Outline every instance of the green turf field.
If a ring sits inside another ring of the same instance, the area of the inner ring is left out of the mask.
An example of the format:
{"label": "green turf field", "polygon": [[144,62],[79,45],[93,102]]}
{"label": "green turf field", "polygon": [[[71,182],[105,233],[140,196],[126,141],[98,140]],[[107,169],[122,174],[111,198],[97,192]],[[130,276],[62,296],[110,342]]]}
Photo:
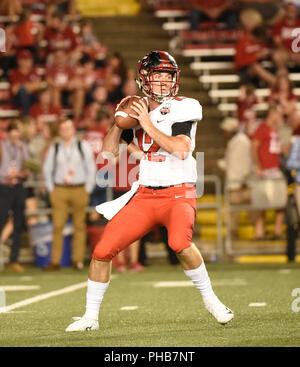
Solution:
{"label": "green turf field", "polygon": [[[112,280],[101,307],[99,331],[80,333],[65,333],[64,329],[72,320],[72,316],[81,316],[84,312],[86,288],[82,287],[69,293],[62,293],[46,299],[20,307],[16,307],[9,312],[0,314],[0,346],[33,347],[59,346],[106,347],[265,347],[300,346],[300,312],[296,312],[300,307],[300,264],[260,264],[256,265],[224,264],[208,264],[207,267],[216,293],[223,302],[235,312],[234,321],[225,326],[219,325],[204,309],[200,295],[193,286],[169,287],[157,287],[157,282],[185,282],[178,285],[187,285],[187,279],[179,266],[173,267],[166,265],[152,265],[140,274],[116,274]],[[47,273],[35,268],[29,268],[23,275],[17,275],[4,271],[0,275],[0,286],[40,286],[36,289],[26,290],[9,290],[5,292],[7,306],[53,291],[57,291],[87,280],[87,267],[81,273],[68,268],[55,273]],[[250,303],[267,303],[262,307],[249,307]],[[299,288],[298,295],[291,295],[295,288]],[[120,308],[137,306],[136,309],[124,310]]]}

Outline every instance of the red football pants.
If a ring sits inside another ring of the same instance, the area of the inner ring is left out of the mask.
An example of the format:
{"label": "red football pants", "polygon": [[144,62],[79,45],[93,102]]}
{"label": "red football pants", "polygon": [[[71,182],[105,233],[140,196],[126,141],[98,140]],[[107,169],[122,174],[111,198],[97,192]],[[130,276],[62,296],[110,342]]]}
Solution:
{"label": "red football pants", "polygon": [[168,233],[168,244],[177,254],[191,245],[192,238],[196,213],[196,191],[194,186],[183,184],[163,189],[155,190],[140,186],[136,193],[126,206],[125,206],[110,220],[106,226],[101,239],[96,246],[93,253],[93,258],[100,261],[109,261],[119,253],[125,249],[134,242],[141,238],[157,226],[166,226]]}

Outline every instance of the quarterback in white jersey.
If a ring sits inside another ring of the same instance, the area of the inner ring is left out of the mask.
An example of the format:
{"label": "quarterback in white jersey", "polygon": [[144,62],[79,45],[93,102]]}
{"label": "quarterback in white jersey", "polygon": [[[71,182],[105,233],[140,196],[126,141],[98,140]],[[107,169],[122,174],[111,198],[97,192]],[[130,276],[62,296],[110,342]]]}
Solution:
{"label": "quarterback in white jersey", "polygon": [[[165,51],[152,51],[139,62],[139,76],[137,82],[146,98],[133,103],[132,108],[134,112],[130,115],[139,121],[140,127],[130,131],[121,129],[114,125],[104,139],[103,150],[118,155],[120,142],[122,138],[129,144],[132,140],[145,153],[140,165],[140,176],[134,191],[124,194],[123,204],[109,221],[99,242],[95,248],[90,265],[86,301],[86,309],[85,314],[67,327],[66,332],[92,330],[99,329],[98,318],[101,303],[105,292],[110,283],[111,261],[120,252],[152,230],[155,226],[165,226],[168,232],[168,245],[175,251],[186,275],[190,279],[201,294],[205,308],[222,324],[226,324],[233,319],[234,313],[222,303],[214,293],[203,259],[198,249],[192,242],[194,223],[197,210],[196,192],[195,185],[197,179],[195,159],[191,156],[195,146],[196,123],[202,118],[202,108],[198,101],[189,98],[177,97],[180,71],[173,57]],[[105,204],[110,206],[114,202]]]}
{"label": "quarterback in white jersey", "polygon": [[135,129],[133,142],[146,154],[140,163],[139,184],[147,186],[165,186],[197,181],[197,177],[196,162],[192,154],[195,147],[195,140],[197,125],[197,121],[202,120],[202,108],[199,102],[195,99],[180,97],[174,97],[172,98],[165,98],[160,105],[149,113],[151,121],[156,128],[168,136],[174,136],[182,134],[186,134],[191,140],[190,149],[185,159],[180,159],[175,154],[171,154],[163,148],[158,145],[142,128]]}

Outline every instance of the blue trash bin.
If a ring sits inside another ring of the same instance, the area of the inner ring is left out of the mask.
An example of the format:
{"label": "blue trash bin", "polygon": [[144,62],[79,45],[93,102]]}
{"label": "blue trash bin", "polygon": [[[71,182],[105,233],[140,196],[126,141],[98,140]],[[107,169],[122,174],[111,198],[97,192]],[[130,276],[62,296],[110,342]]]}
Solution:
{"label": "blue trash bin", "polygon": [[[47,222],[45,223],[39,223],[30,227],[29,232],[30,243],[33,247],[35,259],[35,263],[38,268],[42,268],[50,264],[51,260],[51,254],[53,235],[53,222]],[[60,266],[63,267],[68,267],[72,265],[71,247],[72,243],[73,226],[71,221],[67,221],[65,225],[63,232],[63,248],[61,261]]]}

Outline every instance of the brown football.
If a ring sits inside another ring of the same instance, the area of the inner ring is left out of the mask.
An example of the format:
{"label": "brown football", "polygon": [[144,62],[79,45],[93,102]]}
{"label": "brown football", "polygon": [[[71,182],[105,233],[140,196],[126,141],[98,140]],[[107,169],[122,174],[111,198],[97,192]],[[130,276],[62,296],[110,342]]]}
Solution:
{"label": "brown football", "polygon": [[131,106],[134,101],[136,102],[143,98],[135,96],[134,96],[130,97],[132,98],[129,98],[119,105],[116,110],[114,118],[116,124],[119,128],[124,129],[130,129],[135,127],[139,124],[138,120],[129,116],[129,113],[136,114],[136,113],[132,108],[131,110]]}

